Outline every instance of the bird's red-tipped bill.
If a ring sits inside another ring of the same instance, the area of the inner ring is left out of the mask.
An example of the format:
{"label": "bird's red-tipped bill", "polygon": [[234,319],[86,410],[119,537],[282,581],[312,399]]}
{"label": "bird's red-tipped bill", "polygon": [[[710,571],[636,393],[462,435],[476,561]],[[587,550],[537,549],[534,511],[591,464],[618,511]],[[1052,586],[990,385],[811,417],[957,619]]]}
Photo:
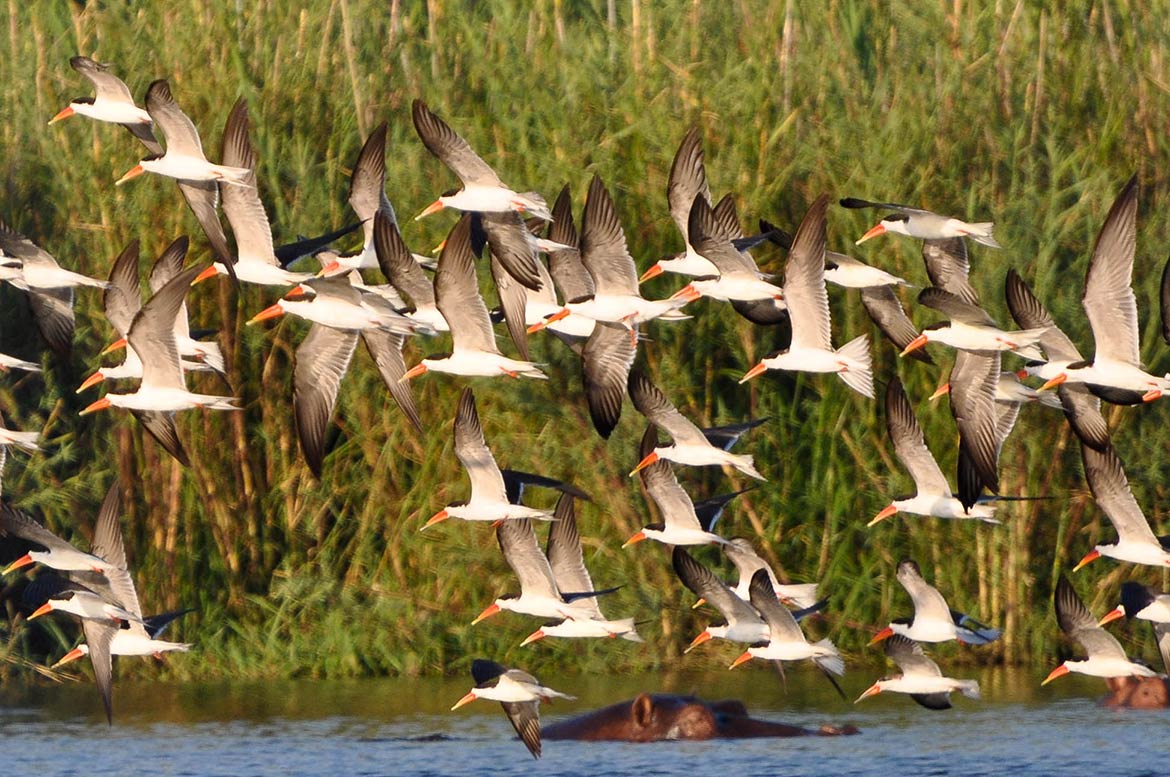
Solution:
{"label": "bird's red-tipped bill", "polygon": [[550,324],[563,319],[572,313],[568,308],[562,308],[561,310],[548,316],[542,321],[535,324],[527,328],[526,333],[532,334],[545,328]]}
{"label": "bird's red-tipped bill", "polygon": [[741,384],[763,373],[767,370],[767,366],[762,361],[750,369],[738,382]]}
{"label": "bird's red-tipped bill", "polygon": [[1100,558],[1101,554],[1098,550],[1094,549],[1084,556],[1074,568],[1074,572],[1079,571],[1080,569],[1096,559]]}
{"label": "bird's red-tipped bill", "polygon": [[436,200],[428,206],[416,216],[414,220],[420,220],[425,217],[441,210],[445,207],[441,200]]}
{"label": "bird's red-tipped bill", "polygon": [[1046,381],[1042,386],[1037,389],[1039,391],[1049,390],[1067,381],[1067,374],[1062,373]]}
{"label": "bird's red-tipped bill", "polygon": [[50,125],[75,115],[75,111],[71,106],[67,106],[56,114],[48,123]]}
{"label": "bird's red-tipped bill", "polygon": [[421,363],[409,369],[399,380],[400,383],[408,381],[427,372],[427,366]]}
{"label": "bird's red-tipped bill", "polygon": [[85,415],[107,409],[112,405],[108,397],[103,397],[88,405],[86,408],[79,412],[79,415]]}
{"label": "bird's red-tipped bill", "polygon": [[892,504],[884,508],[867,524],[867,528],[873,526],[897,513],[897,508]]}
{"label": "bird's red-tipped bill", "polygon": [[278,302],[261,311],[247,321],[245,325],[252,325],[260,322],[266,320],[282,316],[284,311],[280,303]]}
{"label": "bird's red-tipped bill", "polygon": [[1125,611],[1124,606],[1118,606],[1109,612],[1098,621],[1098,626],[1103,626],[1115,620],[1122,619],[1125,615]]}
{"label": "bird's red-tipped bill", "polygon": [[868,697],[881,693],[882,689],[878,684],[874,684],[865,691],[855,700],[855,704]]}
{"label": "bird's red-tipped bill", "polygon": [[139,164],[134,166],[115,182],[116,186],[120,185],[141,175],[145,172],[144,168]]}
{"label": "bird's red-tipped bill", "polygon": [[494,603],[483,610],[471,623],[471,625],[475,625],[484,620],[502,611],[498,604]]}
{"label": "bird's red-tipped bill", "polygon": [[424,525],[420,530],[424,530],[436,524],[448,519],[449,515],[446,509],[444,509],[432,516]]}
{"label": "bird's red-tipped bill", "polygon": [[33,564],[34,562],[30,555],[26,553],[26,554],[10,564],[0,573],[0,575],[6,575],[10,572],[23,567]]}
{"label": "bird's red-tipped bill", "polygon": [[729,667],[729,669],[733,669],[742,664],[752,659],[753,657],[750,651],[746,651],[738,657],[735,660]]}
{"label": "bird's red-tipped bill", "polygon": [[647,539],[647,537],[643,531],[640,531],[631,537],[622,545],[622,549]]}
{"label": "bird's red-tipped bill", "polygon": [[880,223],[870,229],[860,238],[855,243],[855,245],[859,245],[864,242],[872,238],[883,234],[887,231],[884,225]]}
{"label": "bird's red-tipped bill", "polygon": [[477,697],[473,690],[466,694],[455,704],[451,708],[452,711],[461,707],[475,700]]}
{"label": "bird's red-tipped bill", "polygon": [[522,647],[545,638],[546,634],[542,629],[538,629],[523,640],[520,644]]}
{"label": "bird's red-tipped bill", "polygon": [[639,278],[639,283],[642,283],[657,276],[662,274],[664,271],[660,264],[656,262],[656,263],[650,266]]}
{"label": "bird's red-tipped bill", "polygon": [[887,626],[881,630],[869,641],[868,646],[872,646],[881,642],[893,636],[894,634],[893,629]]}
{"label": "bird's red-tipped bill", "polygon": [[1051,672],[1041,684],[1042,686],[1046,685],[1057,678],[1069,673],[1069,670],[1066,665],[1062,664]]}
{"label": "bird's red-tipped bill", "polygon": [[645,468],[653,464],[659,460],[659,455],[655,452],[651,452],[641,460],[637,466],[629,473],[630,477],[634,475]]}
{"label": "bird's red-tipped bill", "polygon": [[193,280],[191,285],[193,286],[216,276],[218,272],[214,264],[211,264],[198,274]]}
{"label": "bird's red-tipped bill", "polygon": [[52,611],[53,609],[51,602],[46,602],[29,616],[27,620],[31,621],[32,620],[40,617]]}
{"label": "bird's red-tipped bill", "polygon": [[127,344],[127,340],[123,337],[116,340],[101,351],[99,355],[103,356],[112,352],[126,348]]}
{"label": "bird's red-tipped bill", "polygon": [[75,393],[80,393],[93,386],[99,384],[105,380],[104,375],[99,370],[87,377],[78,387],[75,391]]}
{"label": "bird's red-tipped bill", "polygon": [[709,631],[705,630],[696,636],[685,650],[684,653],[687,653],[696,647],[710,640],[712,637]]}
{"label": "bird's red-tipped bill", "polygon": [[79,648],[75,648],[67,653],[50,668],[54,669],[81,658],[86,654]]}
{"label": "bird's red-tipped bill", "polygon": [[921,334],[913,340],[900,352],[899,356],[903,357],[927,345],[928,339],[925,334]]}

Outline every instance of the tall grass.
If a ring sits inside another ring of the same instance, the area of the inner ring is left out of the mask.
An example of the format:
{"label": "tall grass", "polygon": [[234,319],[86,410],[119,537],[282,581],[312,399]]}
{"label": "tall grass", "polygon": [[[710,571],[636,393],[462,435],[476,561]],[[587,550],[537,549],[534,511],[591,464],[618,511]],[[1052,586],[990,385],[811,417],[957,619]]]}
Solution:
{"label": "tall grass", "polygon": [[[663,195],[673,152],[689,124],[701,125],[712,187],[736,193],[741,213],[793,227],[819,192],[915,203],[976,220],[995,219],[1002,252],[973,248],[973,278],[993,316],[1008,321],[1001,290],[1007,268],[1017,267],[1078,343],[1090,343],[1078,300],[1087,257],[1111,199],[1134,170],[1143,183],[1136,278],[1147,362],[1155,372],[1170,368],[1154,322],[1166,221],[1170,57],[1167,3],[1069,3],[1058,13],[1023,3],[640,2],[385,2],[334,0],[295,12],[286,3],[24,4],[9,1],[0,59],[4,191],[0,214],[70,266],[103,277],[123,245],[137,237],[150,257],[181,233],[195,235],[195,261],[207,259],[207,249],[172,183],[147,176],[117,190],[111,183],[142,154],[128,133],[77,118],[46,129],[48,117],[89,88],[66,64],[75,52],[111,62],[139,97],[153,78],[166,76],[215,159],[227,110],[240,94],[249,102],[260,160],[259,182],[279,243],[347,222],[348,173],[366,132],[388,121],[388,188],[415,251],[438,244],[452,218],[408,219],[456,180],[417,142],[408,103],[419,96],[470,140],[508,182],[552,194],[568,181],[579,204],[593,172],[610,185],[639,266],[680,247]],[[104,485],[119,476],[127,494],[127,540],[145,608],[197,607],[181,631],[200,651],[169,663],[175,676],[420,674],[462,670],[471,656],[590,670],[647,668],[674,658],[701,624],[659,547],[617,548],[649,515],[631,469],[642,424],[631,407],[608,443],[590,429],[577,365],[559,343],[538,338],[532,347],[553,378],[547,383],[482,380],[474,386],[487,437],[502,465],[570,479],[595,496],[579,513],[589,562],[599,585],[625,584],[604,608],[644,619],[649,644],[560,644],[514,649],[533,625],[505,615],[471,629],[471,616],[514,583],[485,526],[447,526],[419,535],[425,517],[468,491],[450,446],[458,381],[427,375],[414,387],[428,432],[418,436],[404,422],[365,355],[357,357],[340,395],[337,444],[318,483],[302,464],[291,420],[291,353],[306,331],[298,321],[244,328],[242,321],[272,301],[269,292],[208,283],[191,294],[196,325],[219,326],[242,414],[184,414],[179,423],[194,465],[183,471],[120,413],[79,418],[73,389],[110,335],[96,294],[79,292],[75,356],[67,364],[47,357],[45,378],[8,376],[0,385],[0,403],[18,428],[45,428],[46,453],[10,462],[4,492],[69,537],[86,537]],[[738,376],[780,341],[715,304],[699,302],[692,322],[652,326],[643,354],[652,375],[685,413],[710,424],[770,416],[742,445],[771,479],[728,512],[724,532],[752,536],[789,579],[822,581],[833,607],[822,629],[857,655],[875,625],[910,608],[891,573],[899,559],[912,555],[955,606],[1007,627],[1003,641],[975,652],[950,652],[947,659],[1021,662],[1056,649],[1049,594],[1056,574],[1110,531],[1082,484],[1077,447],[1058,415],[1028,407],[1002,458],[1004,492],[1053,494],[1056,500],[1002,507],[1003,527],[970,526],[900,517],[868,530],[867,519],[910,484],[887,443],[881,403],[862,400],[830,377],[771,375],[737,387]],[[1156,520],[1170,480],[1164,407],[1116,410],[1115,438],[1139,501]],[[900,373],[945,472],[954,470],[955,434],[947,408],[924,401],[946,372],[897,358],[884,342],[874,349],[880,383]],[[1096,611],[1104,608],[1127,575],[1164,585],[1156,573],[1097,562],[1075,580]],[[883,237],[854,253],[924,285],[918,247],[910,240]],[[0,348],[40,359],[19,296],[8,290]],[[853,293],[832,291],[835,342],[873,330]],[[843,251],[879,214],[832,210],[830,246]],[[679,474],[696,498],[747,485],[735,476],[685,470]],[[713,648],[687,662],[724,661]],[[782,258],[764,252],[760,261],[780,270]],[[669,294],[672,283],[656,280],[650,293]],[[411,356],[440,348],[420,341]],[[1150,639],[1129,646],[1153,655]]]}

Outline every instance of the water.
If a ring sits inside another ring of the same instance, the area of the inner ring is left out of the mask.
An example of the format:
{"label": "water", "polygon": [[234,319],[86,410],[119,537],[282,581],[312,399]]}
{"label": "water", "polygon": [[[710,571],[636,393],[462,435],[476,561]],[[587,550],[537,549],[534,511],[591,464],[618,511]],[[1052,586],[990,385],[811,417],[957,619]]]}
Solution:
{"label": "water", "polygon": [[[9,686],[0,693],[0,728],[8,745],[4,765],[8,774],[67,775],[154,773],[161,775],[590,775],[594,774],[687,775],[1092,774],[1096,775],[1170,774],[1170,711],[1112,711],[1095,705],[1105,689],[1099,680],[1066,677],[1043,689],[1032,673],[996,671],[983,674],[984,701],[957,699],[955,709],[939,712],[924,710],[902,695],[883,694],[855,706],[841,701],[815,672],[790,671],[785,692],[777,675],[765,669],[711,674],[660,674],[615,678],[572,676],[550,684],[581,699],[541,709],[545,722],[634,696],[640,690],[698,694],[708,698],[740,698],[755,716],[813,727],[826,723],[853,723],[863,730],[859,736],[633,744],[545,742],[543,759],[535,763],[513,733],[497,703],[478,701],[453,713],[447,710],[471,685],[470,680],[392,680],[174,685],[120,683],[115,689],[115,726],[106,726],[95,690],[87,684]],[[877,675],[859,668],[846,677],[845,690],[856,697]]]}

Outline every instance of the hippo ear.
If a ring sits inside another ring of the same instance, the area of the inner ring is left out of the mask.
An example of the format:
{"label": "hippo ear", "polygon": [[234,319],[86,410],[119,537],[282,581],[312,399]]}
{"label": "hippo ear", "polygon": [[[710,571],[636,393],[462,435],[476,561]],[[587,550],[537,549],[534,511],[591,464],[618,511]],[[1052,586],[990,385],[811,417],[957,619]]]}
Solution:
{"label": "hippo ear", "polygon": [[641,693],[634,701],[632,705],[632,713],[634,722],[638,728],[648,728],[652,723],[654,712],[654,703],[652,698],[649,694]]}

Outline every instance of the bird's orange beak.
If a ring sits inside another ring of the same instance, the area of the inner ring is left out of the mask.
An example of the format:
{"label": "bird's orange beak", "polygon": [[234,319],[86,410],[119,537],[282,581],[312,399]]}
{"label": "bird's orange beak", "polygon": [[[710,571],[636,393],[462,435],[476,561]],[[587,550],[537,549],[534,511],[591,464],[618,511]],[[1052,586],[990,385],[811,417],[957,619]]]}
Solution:
{"label": "bird's orange beak", "polygon": [[892,504],[891,504],[884,508],[867,524],[867,528],[871,527],[897,513],[897,508]]}
{"label": "bird's orange beak", "polygon": [[879,223],[866,232],[862,237],[855,242],[855,245],[859,245],[864,242],[874,237],[884,234],[887,230],[881,223]]}
{"label": "bird's orange beak", "polygon": [[1085,555],[1075,567],[1073,571],[1077,571],[1091,562],[1099,558],[1101,555],[1098,550],[1094,549],[1094,550]]}
{"label": "bird's orange beak", "polygon": [[255,315],[246,322],[246,325],[252,325],[265,320],[283,316],[284,310],[279,301],[265,309]]}
{"label": "bird's orange beak", "polygon": [[461,707],[475,700],[477,697],[473,689],[465,695],[451,708],[452,711]]}
{"label": "bird's orange beak", "polygon": [[86,654],[78,648],[74,648],[74,649],[65,654],[61,659],[54,664],[50,668],[54,669],[79,659]]}
{"label": "bird's orange beak", "polygon": [[762,361],[752,368],[739,380],[739,385],[763,373],[767,370],[767,366]]}
{"label": "bird's orange beak", "polygon": [[657,453],[652,451],[640,461],[640,462],[629,474],[629,476],[633,476],[640,471],[658,461],[659,457]]}
{"label": "bird's orange beak", "polygon": [[1145,403],[1153,402],[1159,399],[1164,395],[1161,389],[1153,389],[1143,394],[1142,401]]}
{"label": "bird's orange beak", "polygon": [[926,345],[928,341],[926,334],[921,334],[913,340],[900,352],[899,356],[903,357],[914,351],[919,349]]}
{"label": "bird's orange beak", "polygon": [[692,302],[701,298],[702,294],[695,288],[693,284],[687,284],[672,295],[669,299],[684,299],[688,302]]}
{"label": "bird's orange beak", "polygon": [[1068,674],[1069,670],[1065,664],[1061,664],[1050,673],[1042,683],[1041,686],[1046,685],[1050,682],[1059,677]]}
{"label": "bird's orange beak", "polygon": [[691,609],[697,609],[705,604],[706,604],[706,599],[701,597],[691,606]]}
{"label": "bird's orange beak", "polygon": [[1061,373],[1044,383],[1038,390],[1039,391],[1047,390],[1055,387],[1063,383],[1067,380],[1067,374]]}
{"label": "bird's orange beak", "polygon": [[127,346],[127,340],[123,337],[113,342],[100,352],[99,356],[103,356],[118,350],[123,349]]}
{"label": "bird's orange beak", "polygon": [[742,664],[752,659],[752,654],[748,651],[744,651],[729,667],[729,669],[733,669]]}
{"label": "bird's orange beak", "polygon": [[647,537],[643,531],[639,531],[629,539],[622,545],[622,549],[647,539]]}
{"label": "bird's orange beak", "polygon": [[1124,606],[1118,606],[1105,615],[1098,623],[1098,626],[1103,626],[1113,621],[1124,617],[1125,613]]}
{"label": "bird's orange beak", "polygon": [[78,387],[75,391],[75,393],[80,393],[87,389],[104,381],[104,376],[100,370],[98,370],[86,378]]}
{"label": "bird's orange beak", "polygon": [[436,200],[416,216],[414,220],[420,220],[425,217],[443,209],[444,205],[441,200]]}
{"label": "bird's orange beak", "polygon": [[485,608],[472,622],[471,625],[475,625],[480,622],[502,611],[498,604],[494,603]]}
{"label": "bird's orange beak", "polygon": [[325,277],[340,271],[342,268],[338,261],[334,260],[325,265],[317,272],[316,277]]}
{"label": "bird's orange beak", "polygon": [[193,280],[191,285],[193,286],[211,278],[215,277],[218,273],[214,263],[213,263],[200,272]]}
{"label": "bird's orange beak", "polygon": [[115,182],[116,186],[124,183],[143,174],[145,171],[143,167],[139,164],[134,166]]}
{"label": "bird's orange beak", "polygon": [[710,632],[705,630],[696,636],[684,651],[686,654],[696,647],[708,641],[712,638]]}
{"label": "bird's orange beak", "polygon": [[660,264],[656,262],[656,263],[650,266],[639,278],[639,283],[642,283],[663,273],[664,271]]}
{"label": "bird's orange beak", "polygon": [[46,602],[29,616],[27,620],[30,621],[48,613],[52,611],[53,609],[51,602]]}
{"label": "bird's orange beak", "polygon": [[91,404],[81,411],[80,410],[79,415],[85,415],[109,408],[111,403],[108,397],[102,397]]}
{"label": "bird's orange beak", "polygon": [[930,402],[950,393],[950,384],[948,382],[941,385],[929,398]]}
{"label": "bird's orange beak", "polygon": [[855,700],[855,704],[868,697],[881,693],[882,691],[881,687],[876,683],[871,686]]}
{"label": "bird's orange beak", "polygon": [[522,647],[542,639],[546,636],[542,629],[538,629],[523,640],[520,644]]}
{"label": "bird's orange beak", "polygon": [[404,382],[421,375],[427,373],[427,366],[421,363],[409,369],[399,380],[399,382]]}
{"label": "bird's orange beak", "polygon": [[872,646],[893,636],[894,632],[891,628],[887,626],[878,632],[869,642],[867,646]]}
{"label": "bird's orange beak", "polygon": [[50,125],[75,115],[75,111],[71,106],[67,106],[56,114],[48,123]]}
{"label": "bird's orange beak", "polygon": [[446,509],[444,509],[432,516],[419,531],[424,530],[436,524],[448,519],[449,515]]}
{"label": "bird's orange beak", "polygon": [[26,553],[26,554],[10,564],[0,573],[0,575],[6,575],[10,572],[23,567],[33,564],[33,560],[30,555]]}
{"label": "bird's orange beak", "polygon": [[561,320],[570,315],[571,311],[567,308],[562,308],[561,310],[548,316],[542,321],[527,328],[526,333],[532,334],[545,328],[552,323]]}

